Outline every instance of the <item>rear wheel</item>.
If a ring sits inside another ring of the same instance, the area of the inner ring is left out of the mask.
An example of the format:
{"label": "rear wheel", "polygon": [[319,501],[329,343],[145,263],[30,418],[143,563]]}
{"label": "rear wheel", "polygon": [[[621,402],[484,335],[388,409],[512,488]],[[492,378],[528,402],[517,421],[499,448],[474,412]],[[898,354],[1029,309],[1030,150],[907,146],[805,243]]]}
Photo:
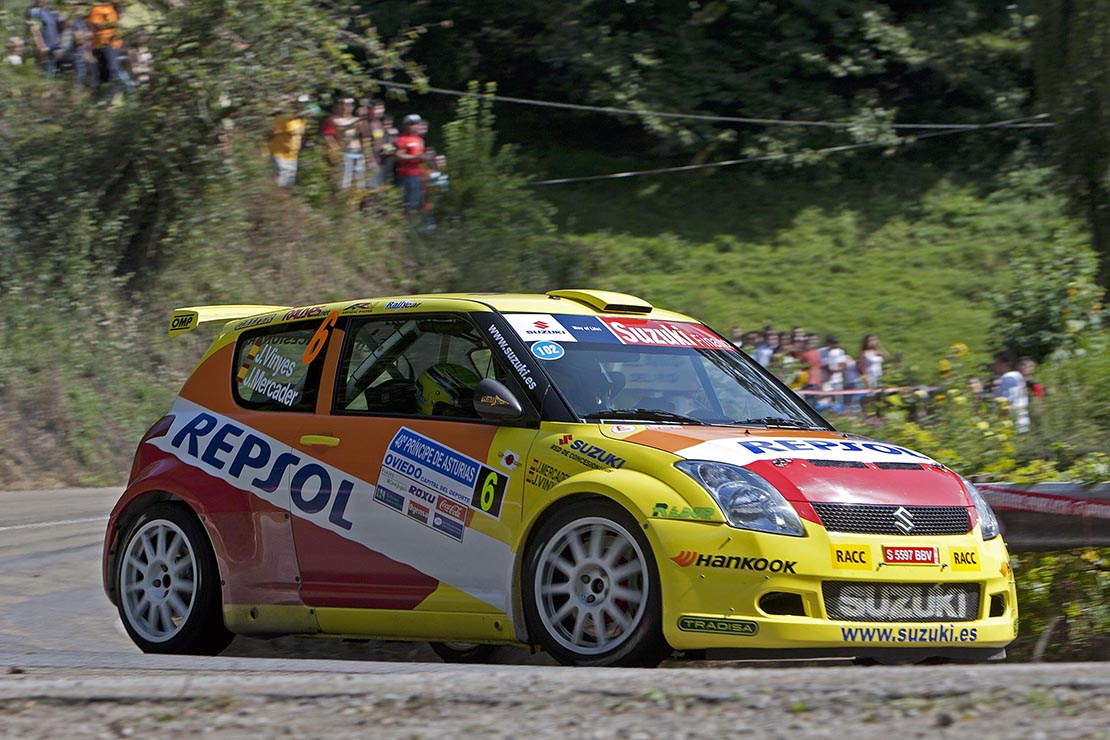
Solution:
{"label": "rear wheel", "polygon": [[489,663],[496,649],[494,645],[475,644],[452,642],[432,642],[430,644],[434,652],[446,663]]}
{"label": "rear wheel", "polygon": [[670,653],[661,631],[661,598],[658,574],[650,545],[632,517],[624,509],[610,501],[589,500],[571,504],[544,523],[530,544],[524,575],[524,608],[529,632],[559,663],[584,666],[655,666]]}
{"label": "rear wheel", "polygon": [[208,655],[218,654],[230,643],[233,636],[223,623],[218,567],[205,531],[191,510],[181,504],[158,503],[142,513],[126,534],[118,563],[117,594],[118,610],[126,630],[136,644],[145,652]]}

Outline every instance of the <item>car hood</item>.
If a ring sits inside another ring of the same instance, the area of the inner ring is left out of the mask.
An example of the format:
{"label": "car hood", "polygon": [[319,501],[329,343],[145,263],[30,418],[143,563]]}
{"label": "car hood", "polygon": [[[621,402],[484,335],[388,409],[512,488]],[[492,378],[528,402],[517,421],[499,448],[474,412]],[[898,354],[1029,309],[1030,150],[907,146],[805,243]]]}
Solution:
{"label": "car hood", "polygon": [[602,426],[601,431],[607,437],[672,453],[685,459],[714,461],[742,466],[760,475],[773,485],[789,500],[816,503],[858,503],[943,506],[970,506],[971,502],[957,475],[927,456],[904,447],[859,436],[836,432],[772,429],[744,429],[731,427],[636,426],[618,425]]}

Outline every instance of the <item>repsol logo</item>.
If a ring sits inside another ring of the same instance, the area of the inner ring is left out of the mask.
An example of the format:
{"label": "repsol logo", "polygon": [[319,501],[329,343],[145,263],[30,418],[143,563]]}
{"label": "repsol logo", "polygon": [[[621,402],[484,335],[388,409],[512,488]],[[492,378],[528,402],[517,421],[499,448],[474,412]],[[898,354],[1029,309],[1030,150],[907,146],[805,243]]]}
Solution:
{"label": "repsol logo", "polygon": [[737,556],[728,556],[720,555],[712,556],[692,551],[681,551],[678,555],[670,558],[681,567],[688,567],[692,565],[718,569],[739,569],[760,572],[789,573],[796,574],[795,566],[797,561]]}
{"label": "repsol logo", "polygon": [[288,487],[293,508],[305,514],[317,514],[328,509],[328,521],[343,529],[351,529],[353,523],[345,518],[345,510],[356,482],[348,478],[334,478],[327,467],[291,451],[276,452],[269,441],[230,421],[222,421],[212,414],[201,412],[184,422],[170,438],[169,445],[182,456],[199,461],[201,469],[217,471],[239,488],[273,493],[283,484]]}

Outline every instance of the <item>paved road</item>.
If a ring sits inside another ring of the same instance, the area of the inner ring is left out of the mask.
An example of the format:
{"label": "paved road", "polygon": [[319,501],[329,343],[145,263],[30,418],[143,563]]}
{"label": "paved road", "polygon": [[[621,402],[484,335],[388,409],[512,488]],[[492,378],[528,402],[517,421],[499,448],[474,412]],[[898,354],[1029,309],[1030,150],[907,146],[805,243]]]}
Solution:
{"label": "paved road", "polygon": [[[100,586],[99,557],[107,511],[119,493],[118,489],[0,492],[0,738],[114,738],[134,735],[256,737],[261,733],[299,737],[597,737],[601,738],[714,737],[742,734],[753,737],[826,737],[887,740],[894,734],[911,737],[1110,738],[1110,664],[949,666],[866,668],[838,665],[784,669],[729,665],[706,668],[679,663],[662,670],[570,669],[540,665],[448,666],[437,662],[425,647],[391,643],[347,644],[321,640],[237,640],[228,658],[143,656],[128,640]],[[542,659],[507,652],[506,661],[544,663]],[[322,655],[346,657],[345,661],[318,659]]]}

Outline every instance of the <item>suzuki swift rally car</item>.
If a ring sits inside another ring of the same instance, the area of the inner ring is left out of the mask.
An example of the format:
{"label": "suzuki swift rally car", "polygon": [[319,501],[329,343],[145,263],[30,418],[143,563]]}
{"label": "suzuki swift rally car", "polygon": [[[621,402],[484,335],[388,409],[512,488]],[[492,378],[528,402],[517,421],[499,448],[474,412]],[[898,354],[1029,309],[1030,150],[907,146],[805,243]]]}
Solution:
{"label": "suzuki swift rally car", "polygon": [[564,289],[543,295],[419,295],[295,307],[215,306],[180,309],[171,317],[171,335],[217,321],[225,324],[168,411],[141,439],[126,490],[110,516],[103,556],[104,585],[132,639],[146,652],[216,654],[237,634],[433,641],[447,659],[480,659],[497,644],[540,647],[566,665],[653,665],[676,650],[714,657],[850,656],[879,661],[998,658],[1016,635],[1017,605],[1008,556],[994,516],[971,482],[912,449],[837,432],[788,389],[707,326],[625,294]]}

